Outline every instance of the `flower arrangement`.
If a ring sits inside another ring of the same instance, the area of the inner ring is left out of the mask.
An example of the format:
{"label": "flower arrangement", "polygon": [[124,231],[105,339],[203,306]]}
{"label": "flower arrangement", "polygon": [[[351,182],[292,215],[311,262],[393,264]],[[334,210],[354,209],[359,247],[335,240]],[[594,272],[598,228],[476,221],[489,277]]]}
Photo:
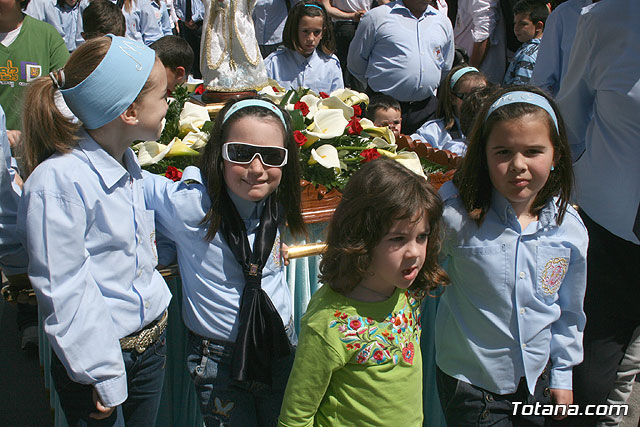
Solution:
{"label": "flower arrangement", "polygon": [[212,125],[208,111],[205,107],[188,102],[189,94],[185,86],[177,86],[169,103],[162,133],[158,141],[145,141],[134,144],[133,148],[137,153],[140,166],[153,173],[162,174],[175,181],[180,180],[182,175],[182,170],[187,166],[196,164],[199,155],[209,139],[209,135]]}
{"label": "flower arrangement", "polygon": [[321,92],[317,94],[308,89],[285,90],[273,82],[259,92],[278,104],[290,113],[294,130],[294,138],[300,147],[300,158],[304,179],[316,185],[323,185],[328,191],[334,188],[342,190],[350,176],[363,164],[381,156],[387,156],[395,159],[419,175],[425,176],[425,168],[427,173],[444,167],[421,160],[415,152],[399,150],[393,132],[387,127],[377,127],[369,120],[361,116],[364,109],[369,101],[368,95],[348,89],[340,89],[328,94]]}

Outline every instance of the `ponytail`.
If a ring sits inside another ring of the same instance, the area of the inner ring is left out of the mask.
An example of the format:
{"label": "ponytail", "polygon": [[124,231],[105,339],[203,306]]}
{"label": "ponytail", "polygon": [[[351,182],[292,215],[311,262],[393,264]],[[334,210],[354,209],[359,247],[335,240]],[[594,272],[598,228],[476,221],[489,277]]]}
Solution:
{"label": "ponytail", "polygon": [[67,153],[75,146],[77,139],[76,133],[80,125],[74,123],[55,106],[55,97],[56,89],[51,78],[47,76],[38,79],[31,84],[27,90],[24,104],[22,158],[24,163],[26,177],[34,170],[37,165],[55,153]]}
{"label": "ponytail", "polygon": [[76,145],[78,138],[76,133],[80,125],[73,122],[58,109],[55,103],[56,90],[72,88],[81,82],[91,74],[100,63],[109,49],[112,40],[106,36],[87,41],[79,46],[72,54],[64,68],[64,79],[57,79],[61,87],[55,87],[52,77],[48,76],[39,78],[29,85],[24,98],[22,155],[26,177],[42,162],[55,153],[67,153]]}

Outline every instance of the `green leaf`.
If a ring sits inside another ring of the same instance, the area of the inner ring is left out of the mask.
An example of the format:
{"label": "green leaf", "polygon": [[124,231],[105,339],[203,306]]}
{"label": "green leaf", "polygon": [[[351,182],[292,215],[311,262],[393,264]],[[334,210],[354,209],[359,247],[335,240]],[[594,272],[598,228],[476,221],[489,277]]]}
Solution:
{"label": "green leaf", "polygon": [[292,120],[292,123],[293,129],[297,130],[301,130],[305,129],[304,117],[303,116],[300,110],[294,110],[289,112]]}

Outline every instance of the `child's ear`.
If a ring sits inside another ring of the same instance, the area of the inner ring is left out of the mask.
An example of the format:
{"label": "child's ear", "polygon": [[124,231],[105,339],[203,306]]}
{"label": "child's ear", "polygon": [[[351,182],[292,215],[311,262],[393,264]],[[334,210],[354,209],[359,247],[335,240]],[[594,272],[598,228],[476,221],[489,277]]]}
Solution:
{"label": "child's ear", "polygon": [[536,34],[540,34],[543,33],[544,29],[544,25],[545,25],[542,21],[538,21],[535,25],[535,28]]}
{"label": "child's ear", "polygon": [[182,66],[177,66],[175,70],[175,73],[176,81],[181,83],[185,81],[186,73],[186,71],[184,67]]}
{"label": "child's ear", "polygon": [[121,119],[125,124],[130,125],[135,125],[139,122],[137,107],[135,103],[132,103],[120,116]]}

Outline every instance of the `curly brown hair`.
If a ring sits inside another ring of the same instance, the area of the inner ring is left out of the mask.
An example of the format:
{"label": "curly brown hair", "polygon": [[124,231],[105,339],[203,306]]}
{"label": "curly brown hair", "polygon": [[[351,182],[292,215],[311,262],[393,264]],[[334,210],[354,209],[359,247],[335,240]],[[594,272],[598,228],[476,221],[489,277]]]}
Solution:
{"label": "curly brown hair", "polygon": [[413,218],[417,215],[426,215],[430,226],[430,233],[427,245],[427,255],[423,266],[410,289],[427,291],[449,284],[448,276],[438,264],[438,257],[443,236],[441,220],[443,209],[442,201],[427,181],[392,159],[382,157],[366,164],[351,177],[343,193],[343,198],[330,221],[328,229],[327,248],[320,264],[320,280],[341,294],[346,294],[356,287],[369,272],[372,256],[371,252],[388,232],[394,222]]}

